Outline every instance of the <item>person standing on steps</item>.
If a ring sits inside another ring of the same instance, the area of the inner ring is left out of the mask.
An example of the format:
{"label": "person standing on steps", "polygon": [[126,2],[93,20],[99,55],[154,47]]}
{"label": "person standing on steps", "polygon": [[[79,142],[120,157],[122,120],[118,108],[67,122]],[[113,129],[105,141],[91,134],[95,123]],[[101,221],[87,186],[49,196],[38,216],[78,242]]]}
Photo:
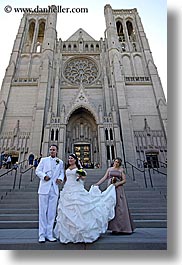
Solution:
{"label": "person standing on steps", "polygon": [[54,235],[60,242],[65,244],[70,243],[91,243],[97,240],[101,235],[107,231],[108,221],[114,218],[115,205],[116,201],[116,193],[114,185],[110,185],[106,190],[102,192],[98,187],[91,186],[90,190],[88,192],[84,187],[84,180],[87,174],[85,170],[81,169],[78,158],[74,153],[69,155],[68,159],[67,168],[65,172],[65,183],[63,188],[60,192],[60,198],[58,203],[58,207],[56,220],[56,224],[54,230]]}
{"label": "person standing on steps", "polygon": [[58,147],[55,145],[51,145],[49,150],[50,152],[50,156],[41,159],[36,169],[36,174],[40,179],[39,187],[38,191],[39,197],[39,243],[43,243],[47,240],[51,242],[57,241],[53,236],[53,228],[56,215],[57,203],[58,202],[59,190],[58,185],[61,184],[64,178],[64,172],[63,161],[57,157]]}
{"label": "person standing on steps", "polygon": [[113,162],[113,166],[109,167],[106,172],[103,178],[102,178],[95,184],[96,186],[102,184],[107,178],[109,186],[111,183],[115,186],[116,190],[116,200],[115,213],[115,217],[109,222],[108,226],[108,230],[112,230],[112,234],[118,235],[116,234],[132,234],[135,228],[133,221],[131,217],[127,202],[123,185],[126,183],[126,176],[124,172],[124,170],[122,166],[122,159],[118,157],[116,158],[115,158]]}

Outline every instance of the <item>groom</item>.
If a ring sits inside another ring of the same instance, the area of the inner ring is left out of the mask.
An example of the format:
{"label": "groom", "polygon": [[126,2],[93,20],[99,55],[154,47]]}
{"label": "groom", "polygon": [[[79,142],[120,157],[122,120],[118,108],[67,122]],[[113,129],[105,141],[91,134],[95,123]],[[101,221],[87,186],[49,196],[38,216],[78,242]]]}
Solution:
{"label": "groom", "polygon": [[44,243],[46,239],[51,242],[57,241],[53,236],[53,227],[55,219],[59,192],[58,184],[61,184],[64,178],[64,172],[63,161],[56,157],[57,156],[58,148],[56,145],[51,145],[49,150],[51,155],[48,157],[42,158],[37,168],[35,173],[40,179],[39,187],[38,191],[39,197],[39,243]]}

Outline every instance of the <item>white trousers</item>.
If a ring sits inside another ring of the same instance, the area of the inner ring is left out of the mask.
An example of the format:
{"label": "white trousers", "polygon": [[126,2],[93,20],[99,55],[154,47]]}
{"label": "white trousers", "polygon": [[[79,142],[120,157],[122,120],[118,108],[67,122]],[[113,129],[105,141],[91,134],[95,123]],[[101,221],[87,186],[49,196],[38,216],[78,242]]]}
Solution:
{"label": "white trousers", "polygon": [[49,193],[50,194],[39,194],[39,237],[42,236],[47,237],[49,238],[53,236],[53,228],[56,215],[57,205],[58,199],[58,195],[55,193],[53,185],[52,185],[50,190]]}

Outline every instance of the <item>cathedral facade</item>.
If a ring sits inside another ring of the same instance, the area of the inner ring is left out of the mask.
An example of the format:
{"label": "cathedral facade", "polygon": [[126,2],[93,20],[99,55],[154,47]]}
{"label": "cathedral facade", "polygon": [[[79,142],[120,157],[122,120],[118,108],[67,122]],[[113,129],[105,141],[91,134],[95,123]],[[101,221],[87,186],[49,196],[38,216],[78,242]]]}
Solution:
{"label": "cathedral facade", "polygon": [[69,153],[76,153],[81,161],[88,166],[97,164],[103,168],[107,167],[116,156],[122,157],[123,161],[127,161],[140,167],[141,161],[151,161],[151,163],[165,162],[167,158],[167,105],[157,68],[154,63],[149,45],[140,17],[136,9],[121,9],[115,10],[108,4],[104,8],[106,27],[103,38],[96,40],[81,28],[65,41],[57,38],[56,23],[57,13],[27,13],[23,15],[15,41],[0,93],[0,152],[7,152],[21,161],[27,159],[30,153],[46,156],[49,152],[49,146],[56,143],[59,148],[59,157],[66,161]]}

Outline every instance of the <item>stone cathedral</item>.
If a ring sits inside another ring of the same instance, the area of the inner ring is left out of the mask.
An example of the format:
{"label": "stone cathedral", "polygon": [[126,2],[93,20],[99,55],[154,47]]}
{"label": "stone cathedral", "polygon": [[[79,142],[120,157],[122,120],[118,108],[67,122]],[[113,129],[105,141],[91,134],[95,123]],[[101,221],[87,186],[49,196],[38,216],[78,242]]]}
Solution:
{"label": "stone cathedral", "polygon": [[69,154],[73,152],[77,154],[80,160],[88,166],[98,164],[102,168],[108,167],[116,156],[122,157],[123,161],[128,161],[139,167],[141,161],[150,161],[155,167],[159,161],[165,162],[167,158],[167,105],[160,79],[140,17],[136,8],[132,9],[114,9],[109,5],[105,5],[104,12],[106,27],[103,38],[96,40],[81,28],[66,40],[58,39],[56,29],[57,13],[25,13],[22,18],[2,84],[0,95],[0,152],[11,154],[14,160],[21,161],[27,159],[30,154],[48,156],[50,144],[57,144],[59,148],[59,157],[66,161]]}

